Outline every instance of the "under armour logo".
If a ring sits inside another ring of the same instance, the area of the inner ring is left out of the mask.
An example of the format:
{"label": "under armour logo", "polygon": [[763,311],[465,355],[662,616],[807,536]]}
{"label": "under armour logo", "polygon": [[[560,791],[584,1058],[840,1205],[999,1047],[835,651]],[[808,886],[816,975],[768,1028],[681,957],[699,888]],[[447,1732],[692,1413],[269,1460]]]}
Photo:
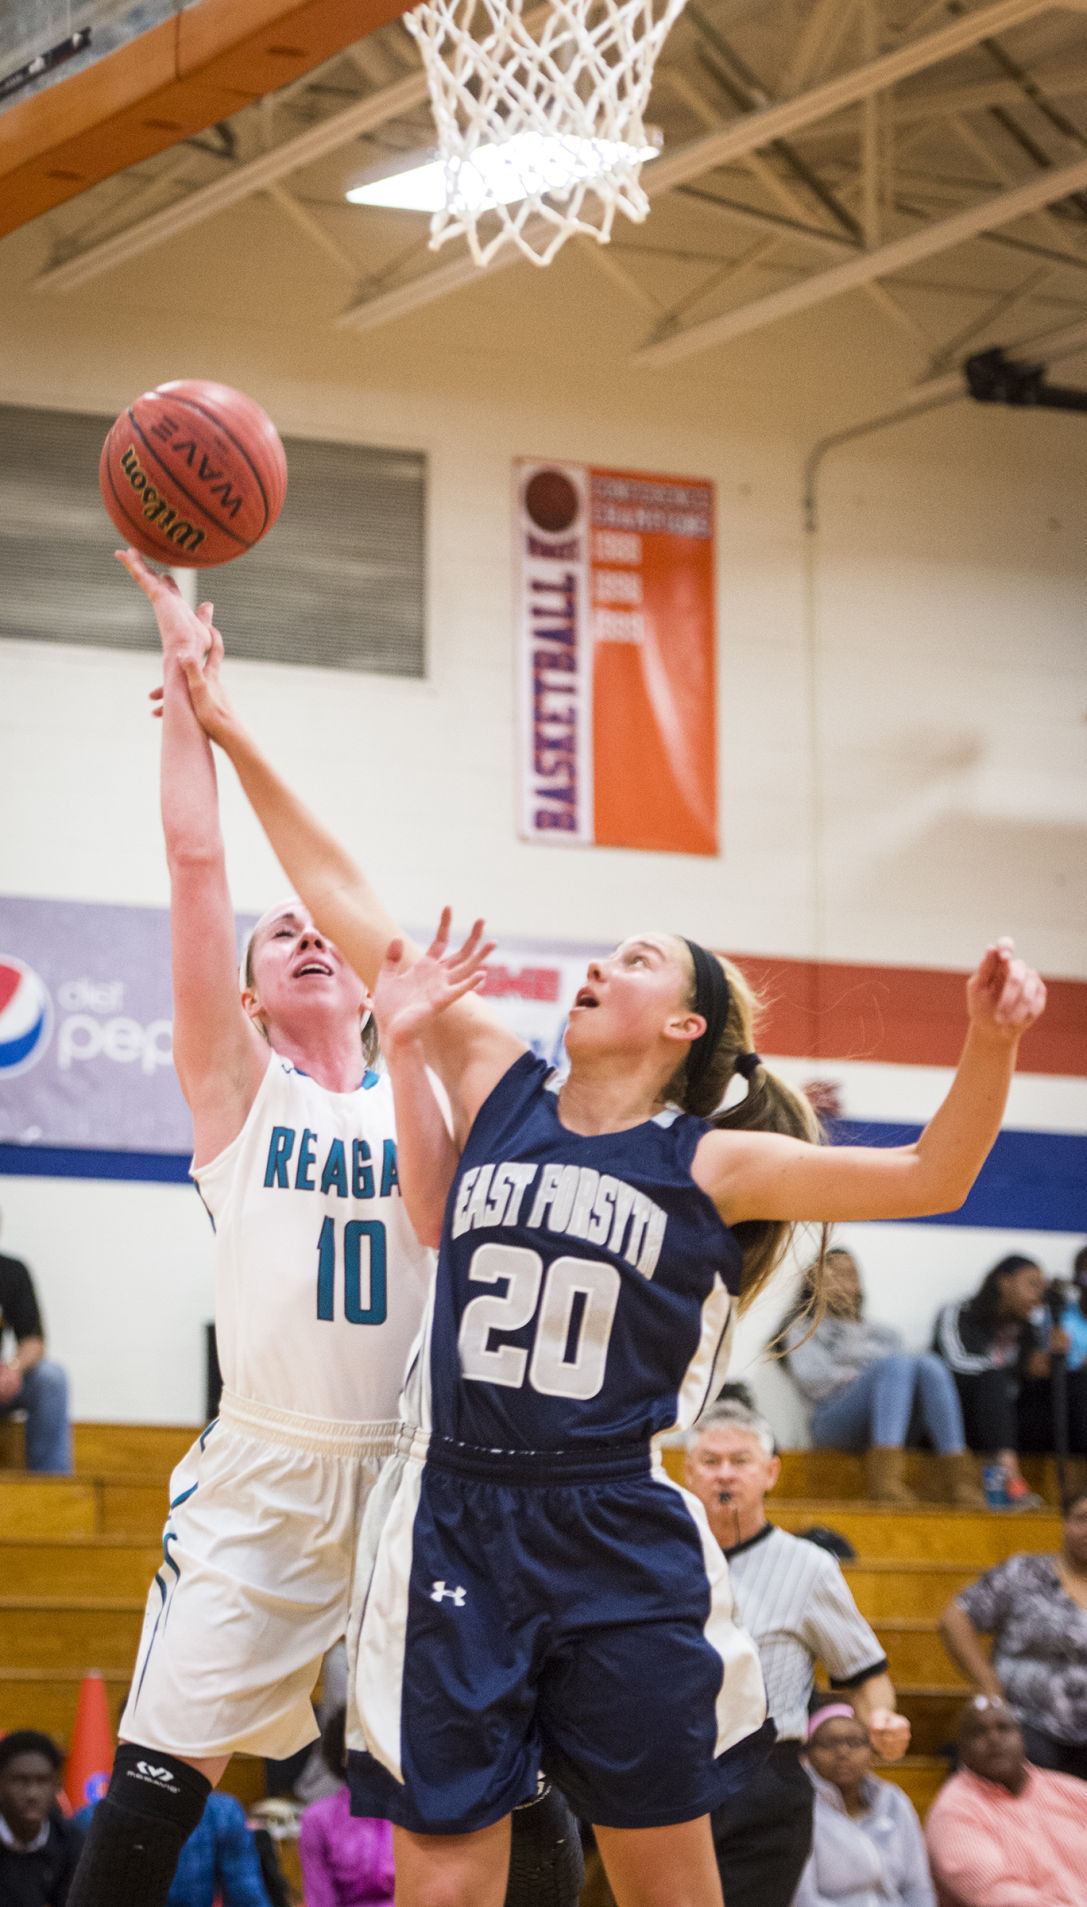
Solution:
{"label": "under armour logo", "polygon": [[433,1583],[430,1599],[439,1604],[447,1596],[458,1608],[464,1606],[466,1598],[466,1589],[462,1586],[447,1588],[444,1579]]}

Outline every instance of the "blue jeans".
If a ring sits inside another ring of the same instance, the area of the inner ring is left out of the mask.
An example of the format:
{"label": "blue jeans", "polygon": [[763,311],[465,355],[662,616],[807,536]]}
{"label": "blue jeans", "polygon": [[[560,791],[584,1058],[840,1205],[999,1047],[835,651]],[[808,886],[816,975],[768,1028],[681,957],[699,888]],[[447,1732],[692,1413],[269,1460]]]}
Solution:
{"label": "blue jeans", "polygon": [[877,1360],[815,1407],[810,1426],[815,1446],[859,1450],[874,1446],[902,1448],[905,1444],[915,1403],[919,1405],[921,1421],[936,1450],[941,1454],[960,1453],[964,1447],[962,1412],[953,1376],[941,1359],[932,1354],[895,1354]]}
{"label": "blue jeans", "polygon": [[25,1374],[21,1390],[13,1400],[0,1407],[0,1416],[17,1410],[26,1411],[26,1457],[28,1471],[72,1474],[71,1434],[68,1413],[68,1388],[66,1375],[62,1367],[48,1359],[43,1359]]}

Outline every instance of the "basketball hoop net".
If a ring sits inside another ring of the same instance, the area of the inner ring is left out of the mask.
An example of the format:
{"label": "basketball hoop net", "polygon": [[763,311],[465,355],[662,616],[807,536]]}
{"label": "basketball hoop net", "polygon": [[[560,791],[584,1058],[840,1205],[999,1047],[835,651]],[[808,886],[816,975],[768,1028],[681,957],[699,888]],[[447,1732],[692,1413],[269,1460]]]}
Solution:
{"label": "basketball hoop net", "polygon": [[431,219],[431,249],[462,233],[477,264],[484,267],[504,245],[512,244],[537,265],[547,265],[569,236],[578,232],[608,243],[616,208],[636,223],[645,219],[650,203],[640,183],[641,164],[656,151],[643,126],[656,57],[685,0],[551,0],[541,21],[538,7],[526,20],[522,0],[427,0],[403,18],[419,45],[427,79],[445,179],[445,206]]}

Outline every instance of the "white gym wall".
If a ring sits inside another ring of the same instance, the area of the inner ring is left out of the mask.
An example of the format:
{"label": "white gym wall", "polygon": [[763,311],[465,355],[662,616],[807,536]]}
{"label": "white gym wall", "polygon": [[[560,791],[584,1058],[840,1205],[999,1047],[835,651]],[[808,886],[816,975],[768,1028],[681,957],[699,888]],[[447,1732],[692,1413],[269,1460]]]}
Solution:
{"label": "white gym wall", "polygon": [[[405,919],[424,924],[448,898],[463,916],[482,908],[502,934],[607,942],[641,924],[669,926],[750,953],[966,968],[996,932],[1010,932],[1048,973],[1087,979],[1081,905],[1085,868],[1087,419],[953,406],[831,455],[821,473],[819,535],[806,552],[800,504],[803,458],[820,435],[890,405],[921,367],[856,297],[666,372],[628,367],[638,316],[574,247],[547,273],[522,266],[370,337],[333,331],[320,313],[337,287],[334,267],[304,253],[259,200],[65,299],[30,291],[45,241],[34,225],[6,240],[0,286],[0,401],[113,412],[138,391],[171,376],[214,376],[252,392],[287,433],[420,449],[428,456],[429,677],[420,682],[306,668],[306,628],[297,629],[297,667],[239,663],[233,690],[258,734],[304,795],[335,825]],[[519,844],[514,833],[510,460],[529,454],[710,478],[718,487],[719,720],[723,854],[719,860]],[[145,698],[157,675],[151,656],[19,642],[0,644],[0,893],[164,905],[168,891],[157,816],[157,738]],[[202,1408],[202,1324],[210,1312],[210,1232],[195,1193],[173,1186],[0,1179],[1,1246],[32,1264],[80,1418],[197,1421]],[[940,1296],[964,1293],[1015,1238],[954,1228],[868,1227],[846,1232],[864,1265],[872,1310],[923,1343]],[[239,909],[260,909],[283,882],[226,769],[221,784],[233,890]],[[1026,1243],[1054,1273],[1066,1270],[1070,1241],[1048,1233]],[[1087,358],[1061,368],[1066,381],[1087,382]],[[1087,1129],[1082,1082],[1074,1122]],[[103,512],[103,552],[115,540]]]}

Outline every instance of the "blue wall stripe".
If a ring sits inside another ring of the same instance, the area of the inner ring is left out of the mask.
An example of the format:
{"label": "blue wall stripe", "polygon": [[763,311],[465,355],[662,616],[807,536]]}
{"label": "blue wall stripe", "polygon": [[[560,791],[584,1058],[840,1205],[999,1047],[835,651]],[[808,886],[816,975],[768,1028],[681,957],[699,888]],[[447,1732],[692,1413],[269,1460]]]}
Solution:
{"label": "blue wall stripe", "polygon": [[[959,1212],[910,1222],[1087,1234],[1087,1135],[1004,1130],[965,1205]],[[0,1176],[55,1177],[189,1184],[189,1155],[0,1144]],[[834,1144],[898,1145],[914,1143],[922,1128],[885,1123],[835,1120],[828,1127]]]}
{"label": "blue wall stripe", "polygon": [[[964,1206],[957,1212],[908,1222],[1074,1233],[1087,1232],[1087,1134],[1006,1130],[1001,1133]],[[896,1126],[886,1122],[829,1121],[832,1143],[892,1146],[914,1143],[923,1128],[916,1126]]]}
{"label": "blue wall stripe", "polygon": [[189,1176],[190,1153],[179,1154],[54,1147],[0,1143],[0,1175],[19,1177],[51,1177],[170,1183],[191,1183]]}

